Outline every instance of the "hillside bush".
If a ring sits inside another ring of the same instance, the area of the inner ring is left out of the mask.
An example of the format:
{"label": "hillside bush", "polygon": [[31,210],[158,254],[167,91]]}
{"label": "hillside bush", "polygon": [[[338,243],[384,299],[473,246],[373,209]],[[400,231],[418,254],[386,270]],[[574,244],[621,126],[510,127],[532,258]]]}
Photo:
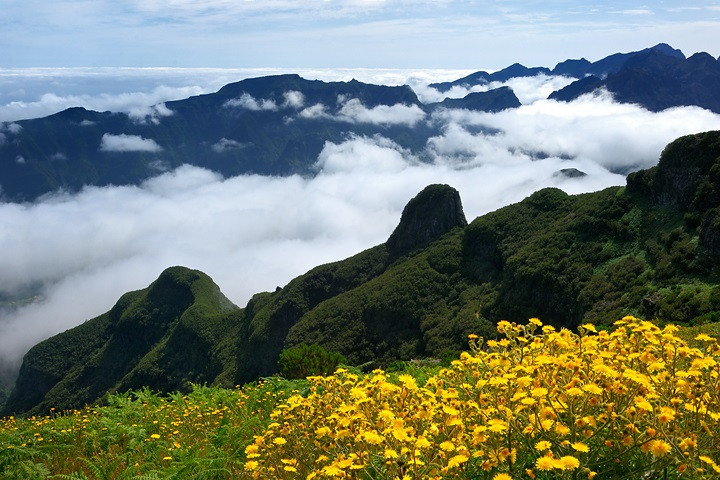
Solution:
{"label": "hillside bush", "polygon": [[341,353],[334,351],[328,351],[320,345],[313,344],[309,345],[305,344],[300,344],[298,346],[286,349],[281,352],[278,362],[278,368],[281,375],[287,379],[301,379],[310,376],[330,374],[337,368],[339,364],[347,362],[345,358]]}

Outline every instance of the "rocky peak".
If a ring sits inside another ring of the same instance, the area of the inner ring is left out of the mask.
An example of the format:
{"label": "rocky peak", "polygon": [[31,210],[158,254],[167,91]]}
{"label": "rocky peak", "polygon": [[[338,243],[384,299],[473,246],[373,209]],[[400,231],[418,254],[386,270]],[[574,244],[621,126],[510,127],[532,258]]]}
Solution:
{"label": "rocky peak", "polygon": [[398,256],[430,243],[456,227],[465,227],[467,223],[458,191],[448,185],[434,184],[426,187],[406,205],[403,211],[400,223],[388,239],[387,246],[392,255]]}
{"label": "rocky peak", "polygon": [[680,59],[685,59],[686,57],[680,49],[676,49],[672,47],[666,43],[660,43],[650,48],[650,49],[661,53],[665,55],[674,57]]}
{"label": "rocky peak", "polygon": [[507,109],[520,107],[521,103],[511,88],[506,86],[482,92],[472,92],[462,98],[446,98],[441,102],[428,105],[432,108],[464,109],[477,111],[498,112]]}

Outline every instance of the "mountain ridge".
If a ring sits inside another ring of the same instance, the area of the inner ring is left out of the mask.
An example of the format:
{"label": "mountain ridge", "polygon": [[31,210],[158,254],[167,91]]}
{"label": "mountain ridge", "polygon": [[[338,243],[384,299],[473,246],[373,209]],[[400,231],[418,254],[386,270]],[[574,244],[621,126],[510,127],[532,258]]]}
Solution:
{"label": "mountain ridge", "polygon": [[[0,193],[4,200],[16,202],[31,201],[58,190],[74,192],[87,185],[96,186],[138,184],[163,172],[187,164],[203,167],[228,177],[244,174],[274,175],[316,174],[313,165],[327,142],[340,143],[350,135],[371,137],[378,134],[411,151],[420,151],[430,137],[439,133],[439,127],[423,121],[434,110],[449,107],[447,103],[423,105],[410,87],[366,84],[355,80],[347,82],[327,82],[303,79],[295,73],[247,79],[224,86],[219,91],[155,105],[139,113],[96,112],[77,106],[43,118],[14,122],[13,133],[7,132],[8,141],[0,142]],[[519,106],[518,98],[507,89],[468,95],[460,107],[469,110],[498,111]],[[377,107],[400,113],[386,122],[372,114]]]}
{"label": "mountain ridge", "polygon": [[563,101],[570,101],[582,95],[591,93],[602,88],[610,92],[617,101],[624,103],[636,103],[651,111],[655,112],[678,106],[698,106],[720,114],[720,63],[707,53],[697,53],[688,58],[667,55],[658,50],[650,50],[638,54],[626,60],[619,70],[610,72],[604,77],[591,75],[577,81],[551,94],[548,98]]}

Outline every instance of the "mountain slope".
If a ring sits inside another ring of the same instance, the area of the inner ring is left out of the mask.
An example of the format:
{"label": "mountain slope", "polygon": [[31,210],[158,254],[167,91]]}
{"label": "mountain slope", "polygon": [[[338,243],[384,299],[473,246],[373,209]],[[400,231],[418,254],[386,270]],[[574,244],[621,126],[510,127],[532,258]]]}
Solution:
{"label": "mountain slope", "polygon": [[148,385],[167,391],[185,388],[188,381],[199,382],[210,381],[221,374],[228,362],[226,339],[237,337],[237,325],[229,312],[238,310],[220,291],[210,278],[201,272],[180,267],[172,267],[163,272],[147,289],[124,294],[109,312],[38,344],[26,354],[16,385],[5,406],[5,412],[45,411],[52,406],[60,409],[77,407],[101,399],[107,391],[123,391]]}
{"label": "mountain slope", "polygon": [[[584,320],[602,324],[627,314],[682,323],[700,323],[720,317],[720,259],[717,254],[720,199],[707,192],[720,192],[720,131],[680,138],[667,147],[657,168],[631,175],[626,188],[617,187],[573,197],[557,189],[544,189],[517,203],[475,219],[468,227],[453,229],[426,247],[402,253],[393,260],[387,251],[393,241],[368,251],[365,258],[377,255],[376,275],[345,287],[317,302],[303,302],[299,294],[290,309],[288,293],[266,294],[263,309],[283,312],[284,347],[305,343],[319,343],[342,352],[351,362],[382,361],[426,355],[438,356],[445,350],[463,348],[464,334],[473,331],[493,336],[493,323],[501,319],[522,320],[535,315],[554,325],[573,327]],[[707,201],[698,205],[666,200],[657,193],[666,187],[672,198],[703,198]],[[272,325],[268,317],[246,311],[247,320],[258,327]],[[308,290],[315,280],[301,277],[291,282],[293,292]],[[676,172],[694,172],[689,180]]]}
{"label": "mountain slope", "polygon": [[682,137],[666,147],[656,167],[629,175],[627,185],[572,197],[555,188],[542,189],[522,201],[483,216],[466,225],[458,193],[447,185],[430,185],[408,203],[398,227],[387,242],[345,260],[319,266],[280,289],[255,295],[244,309],[234,309],[205,274],[175,266],[167,271],[147,289],[125,294],[110,312],[39,344],[26,355],[21,372],[4,413],[41,412],[52,406],[67,408],[98,399],[106,392],[146,386],[164,391],[182,388],[186,381],[234,385],[277,372],[276,361],[282,349],[303,343],[317,343],[343,353],[352,364],[406,360],[464,348],[468,332],[494,337],[494,324],[501,319],[524,321],[533,315],[554,326],[572,328],[585,321],[605,325],[628,314],[681,324],[698,324],[720,320],[720,130]]}

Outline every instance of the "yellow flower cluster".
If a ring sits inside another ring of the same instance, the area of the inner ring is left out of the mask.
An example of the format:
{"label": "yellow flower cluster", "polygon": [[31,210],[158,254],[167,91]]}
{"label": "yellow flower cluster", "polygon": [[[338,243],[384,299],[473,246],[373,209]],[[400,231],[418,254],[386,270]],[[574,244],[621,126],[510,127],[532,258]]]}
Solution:
{"label": "yellow flower cluster", "polygon": [[272,412],[273,422],[245,448],[245,471],[251,478],[353,478],[400,479],[479,478],[501,480],[516,478],[650,478],[689,475],[693,478],[710,478],[720,475],[720,386],[717,341],[705,334],[703,349],[691,348],[678,338],[673,325],[662,329],[649,322],[625,316],[612,332],[599,331],[589,324],[579,327],[577,335],[565,329],[558,331],[534,318],[525,326],[503,321],[497,325],[504,339],[486,342],[471,334],[470,351],[421,385],[407,373],[396,378],[379,369],[363,377],[341,368],[329,377],[310,377],[310,394],[294,394]]}

